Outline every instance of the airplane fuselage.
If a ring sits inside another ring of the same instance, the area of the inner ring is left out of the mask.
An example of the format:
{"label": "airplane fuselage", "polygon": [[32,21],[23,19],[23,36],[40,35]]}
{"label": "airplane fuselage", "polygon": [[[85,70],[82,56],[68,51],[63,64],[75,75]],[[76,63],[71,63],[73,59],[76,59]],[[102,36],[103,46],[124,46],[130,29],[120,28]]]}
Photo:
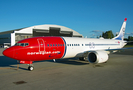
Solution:
{"label": "airplane fuselage", "polygon": [[11,52],[10,53],[11,58],[18,60],[27,61],[34,61],[47,60],[56,59],[67,58],[78,57],[82,57],[82,54],[86,51],[93,51],[100,50],[113,49],[120,48],[122,47],[122,43],[121,40],[102,39],[98,39],[82,38],[63,37],[35,37],[33,38],[29,38],[18,42],[16,45],[9,48]]}

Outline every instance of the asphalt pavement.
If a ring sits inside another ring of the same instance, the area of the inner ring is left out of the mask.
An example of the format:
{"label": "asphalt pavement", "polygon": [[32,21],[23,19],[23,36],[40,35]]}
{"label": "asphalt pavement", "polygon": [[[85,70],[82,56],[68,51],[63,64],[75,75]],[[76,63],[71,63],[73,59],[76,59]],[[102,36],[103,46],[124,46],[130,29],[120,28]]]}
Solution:
{"label": "asphalt pavement", "polygon": [[19,68],[17,71],[17,68],[18,64],[16,60],[12,59],[9,58],[2,55],[2,51],[5,49],[0,49],[0,90],[133,90],[133,50],[126,50],[112,54],[109,55],[109,59],[107,63],[101,64],[94,66],[94,65],[84,61],[80,61],[77,59],[68,59],[58,60],[54,63],[52,60],[46,61],[35,62],[33,63],[34,67],[34,71],[27,71],[28,65],[23,64],[19,64]]}

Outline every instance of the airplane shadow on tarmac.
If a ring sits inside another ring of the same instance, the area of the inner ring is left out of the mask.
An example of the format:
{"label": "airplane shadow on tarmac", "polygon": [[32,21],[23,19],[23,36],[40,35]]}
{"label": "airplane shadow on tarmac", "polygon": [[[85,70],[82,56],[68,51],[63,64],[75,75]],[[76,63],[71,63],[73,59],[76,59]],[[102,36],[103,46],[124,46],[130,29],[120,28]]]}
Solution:
{"label": "airplane shadow on tarmac", "polygon": [[57,59],[55,63],[70,64],[71,65],[83,65],[90,64],[86,61],[81,61],[77,59],[79,58],[72,58],[70,59]]}
{"label": "airplane shadow on tarmac", "polygon": [[122,50],[118,51],[115,53],[113,54],[125,55],[133,55],[133,49],[125,49],[127,50]]}
{"label": "airplane shadow on tarmac", "polygon": [[90,64],[86,61],[81,61],[77,59],[79,58],[69,58],[67,59],[56,59],[55,62],[52,60],[46,60],[40,61],[36,61],[32,64],[39,62],[46,62],[59,63],[63,64],[76,65],[83,65]]}
{"label": "airplane shadow on tarmac", "polygon": [[[17,63],[18,64],[17,60],[12,59],[4,56],[0,56],[0,68],[3,67],[10,67],[8,68],[17,70]],[[19,68],[19,69],[28,70],[28,69],[20,67]],[[16,66],[12,66],[15,65],[16,65]]]}
{"label": "airplane shadow on tarmac", "polygon": [[[32,63],[35,64],[33,63],[43,62],[48,62],[59,63],[65,64],[76,65],[83,65],[90,64],[85,61],[81,61],[76,58],[71,58],[73,59],[57,59],[56,62],[55,62],[52,60],[37,61]],[[4,56],[0,56],[0,67],[7,67],[17,69],[17,64],[19,64],[17,61],[17,60],[9,58]],[[19,69],[27,70],[29,69],[25,68],[19,67]]]}
{"label": "airplane shadow on tarmac", "polygon": [[3,56],[0,56],[0,67],[4,67],[16,64],[18,64],[16,60]]}

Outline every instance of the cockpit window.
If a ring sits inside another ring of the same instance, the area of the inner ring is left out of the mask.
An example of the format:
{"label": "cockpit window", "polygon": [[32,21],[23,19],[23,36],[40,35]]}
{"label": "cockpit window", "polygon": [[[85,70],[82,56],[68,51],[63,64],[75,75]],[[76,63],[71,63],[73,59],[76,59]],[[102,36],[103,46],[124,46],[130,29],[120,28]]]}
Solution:
{"label": "cockpit window", "polygon": [[23,46],[24,47],[29,45],[29,43],[16,43],[15,46]]}
{"label": "cockpit window", "polygon": [[25,43],[21,43],[20,46],[25,46]]}
{"label": "cockpit window", "polygon": [[26,43],[25,42],[25,46],[28,46],[30,44]]}

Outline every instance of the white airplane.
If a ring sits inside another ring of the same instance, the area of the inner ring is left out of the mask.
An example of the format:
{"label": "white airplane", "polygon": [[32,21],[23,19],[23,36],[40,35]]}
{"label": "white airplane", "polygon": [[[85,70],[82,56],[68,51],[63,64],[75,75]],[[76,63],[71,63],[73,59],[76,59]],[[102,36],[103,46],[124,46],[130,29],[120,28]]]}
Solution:
{"label": "white airplane", "polygon": [[22,40],[17,43],[13,46],[3,51],[3,54],[6,56],[20,61],[21,64],[29,64],[28,70],[33,70],[32,62],[34,61],[49,60],[53,59],[55,62],[55,59],[69,58],[78,57],[81,59],[87,60],[91,63],[95,63],[95,64],[99,63],[103,63],[107,61],[108,59],[108,55],[110,51],[114,51],[122,49],[126,44],[127,42],[123,40],[124,38],[125,29],[126,25],[127,18],[125,18],[119,33],[118,36],[117,36],[112,39],[97,39],[85,38],[67,37],[54,37],[56,36],[50,37],[35,37]]}

